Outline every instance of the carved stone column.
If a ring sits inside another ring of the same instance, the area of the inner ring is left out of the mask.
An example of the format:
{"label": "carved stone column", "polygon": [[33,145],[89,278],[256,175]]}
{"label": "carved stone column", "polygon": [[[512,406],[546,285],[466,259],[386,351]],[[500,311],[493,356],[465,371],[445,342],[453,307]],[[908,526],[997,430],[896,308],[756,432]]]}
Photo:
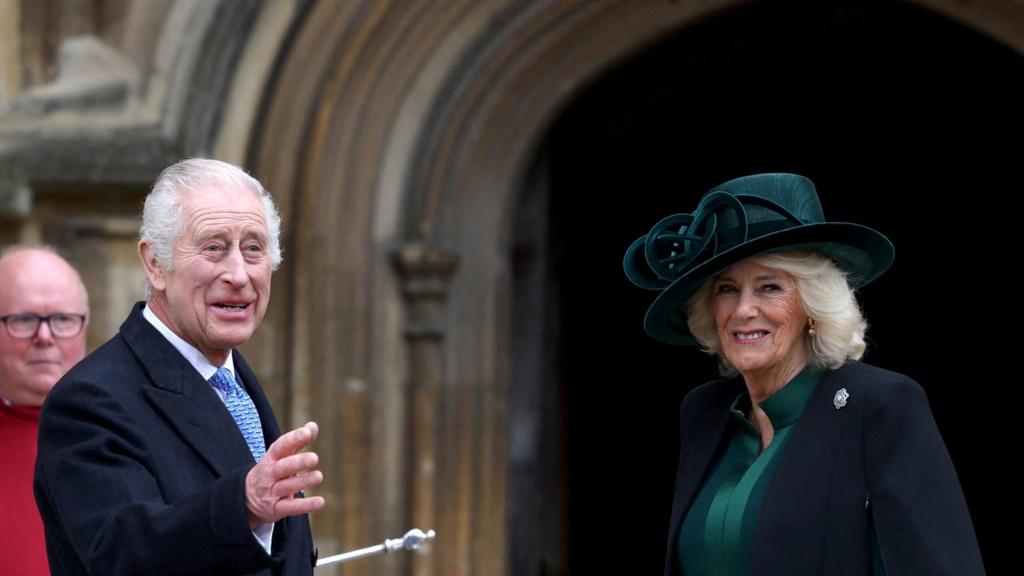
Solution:
{"label": "carved stone column", "polygon": [[[409,525],[427,530],[435,527],[438,517],[435,500],[437,493],[439,410],[444,376],[444,330],[442,326],[442,316],[450,279],[458,265],[458,257],[455,253],[419,242],[413,242],[400,247],[392,255],[392,261],[402,282],[402,292],[406,307],[406,326],[404,331],[409,353],[409,429],[408,445],[411,467],[409,473]],[[434,560],[429,549],[410,556],[408,573],[414,576],[432,576],[434,572]]]}

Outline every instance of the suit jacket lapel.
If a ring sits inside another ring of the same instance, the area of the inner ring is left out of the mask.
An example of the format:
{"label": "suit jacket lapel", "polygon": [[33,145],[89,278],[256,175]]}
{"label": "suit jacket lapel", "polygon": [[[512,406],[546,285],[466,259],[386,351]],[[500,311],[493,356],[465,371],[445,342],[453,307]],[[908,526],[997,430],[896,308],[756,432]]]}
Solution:
{"label": "suit jacket lapel", "polygon": [[233,359],[236,371],[250,396],[260,416],[264,436],[267,447],[281,435],[280,431],[268,399],[260,386],[257,378],[241,354],[236,349],[233,354]]}
{"label": "suit jacket lapel", "polygon": [[252,456],[233,419],[214,391],[187,360],[142,316],[143,303],[139,303],[121,327],[120,334],[147,372],[150,381],[141,383],[143,390],[156,409],[165,415],[169,424],[202,458],[217,474],[222,475],[237,468],[253,464]]}
{"label": "suit jacket lapel", "polygon": [[[268,448],[281,434],[271,406],[254,373],[240,353],[236,349],[233,356],[235,368],[252,400],[260,416],[265,442]],[[272,546],[273,555],[279,555],[285,550],[289,537],[290,526],[295,530],[300,530],[301,525],[296,517],[288,517],[280,520],[275,524]],[[312,540],[312,530],[307,527],[307,532]],[[314,567],[316,560],[314,555],[312,562]]]}

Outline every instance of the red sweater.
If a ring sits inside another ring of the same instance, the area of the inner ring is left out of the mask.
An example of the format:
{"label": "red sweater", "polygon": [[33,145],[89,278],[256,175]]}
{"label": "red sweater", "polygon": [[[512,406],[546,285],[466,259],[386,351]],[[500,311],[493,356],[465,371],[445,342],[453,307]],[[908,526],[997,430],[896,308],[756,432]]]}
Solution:
{"label": "red sweater", "polygon": [[33,493],[33,474],[37,448],[37,434],[40,409],[36,407],[10,406],[0,399],[0,444],[6,451],[6,458],[0,461],[0,553],[4,573],[30,576],[49,575],[42,523],[36,505]]}

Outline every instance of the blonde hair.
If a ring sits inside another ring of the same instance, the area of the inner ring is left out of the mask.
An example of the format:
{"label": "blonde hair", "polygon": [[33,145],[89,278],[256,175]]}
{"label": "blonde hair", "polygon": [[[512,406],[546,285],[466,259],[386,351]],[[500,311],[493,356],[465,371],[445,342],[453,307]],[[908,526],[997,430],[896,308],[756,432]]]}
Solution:
{"label": "blonde hair", "polygon": [[[864,338],[867,328],[854,292],[847,281],[846,274],[830,259],[820,254],[811,252],[774,252],[761,254],[750,258],[760,265],[787,273],[793,278],[806,315],[814,321],[814,334],[805,333],[805,342],[811,364],[828,369],[835,369],[849,361],[858,360],[862,357],[866,347]],[[704,351],[718,358],[722,375],[734,375],[736,371],[723,354],[710,302],[712,294],[713,279],[706,282],[686,303],[688,327]]]}

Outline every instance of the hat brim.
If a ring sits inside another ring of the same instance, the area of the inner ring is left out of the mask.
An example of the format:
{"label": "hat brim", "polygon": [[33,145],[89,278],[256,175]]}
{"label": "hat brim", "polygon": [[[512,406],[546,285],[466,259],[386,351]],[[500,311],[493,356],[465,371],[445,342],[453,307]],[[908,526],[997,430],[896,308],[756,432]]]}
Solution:
{"label": "hat brim", "polygon": [[744,259],[768,252],[793,251],[810,251],[820,253],[832,259],[847,275],[851,288],[859,288],[876,279],[892,265],[895,253],[892,243],[882,234],[870,228],[858,224],[829,222],[796,227],[765,235],[720,253],[688,271],[663,290],[647,311],[644,322],[645,331],[654,339],[670,344],[686,346],[700,345],[690,332],[686,319],[685,304],[706,282]]}

